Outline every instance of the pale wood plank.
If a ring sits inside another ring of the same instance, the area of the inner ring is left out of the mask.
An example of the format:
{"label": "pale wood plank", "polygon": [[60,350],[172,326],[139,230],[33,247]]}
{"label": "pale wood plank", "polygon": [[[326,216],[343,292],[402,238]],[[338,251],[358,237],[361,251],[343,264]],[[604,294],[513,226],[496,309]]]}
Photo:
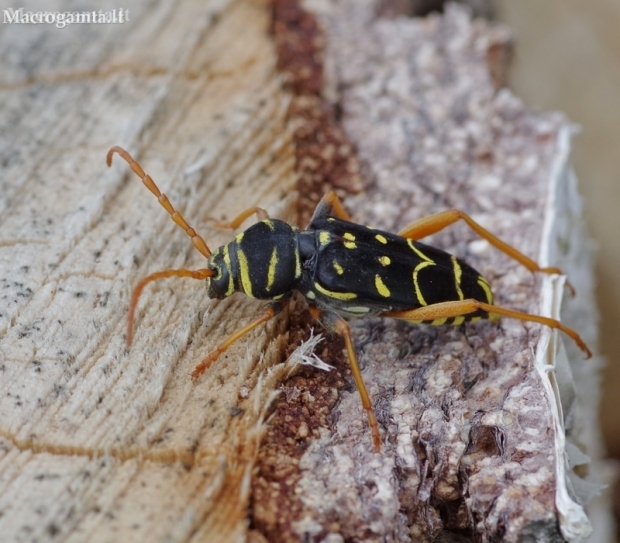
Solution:
{"label": "pale wood plank", "polygon": [[284,120],[289,97],[281,91],[273,47],[268,35],[269,12],[264,3],[248,1],[185,1],[174,4],[146,3],[131,9],[128,24],[67,27],[61,31],[48,25],[3,28],[4,58],[0,86],[3,130],[2,219],[0,254],[4,299],[0,316],[2,369],[0,412],[1,460],[0,533],[14,541],[204,541],[204,534],[217,534],[217,541],[243,540],[249,494],[247,482],[260,435],[264,407],[278,372],[257,388],[258,376],[278,359],[284,338],[269,340],[282,332],[285,316],[242,341],[194,386],[189,378],[190,370],[222,337],[259,311],[260,303],[242,298],[210,303],[202,283],[172,279],[147,289],[139,306],[135,342],[128,353],[123,344],[130,287],[149,272],[170,267],[202,267],[205,262],[122,160],[107,170],[104,159],[108,148],[119,143],[131,151],[214,249],[232,236],[206,227],[205,217],[231,215],[257,201],[275,215],[292,215],[294,181],[291,137]]}

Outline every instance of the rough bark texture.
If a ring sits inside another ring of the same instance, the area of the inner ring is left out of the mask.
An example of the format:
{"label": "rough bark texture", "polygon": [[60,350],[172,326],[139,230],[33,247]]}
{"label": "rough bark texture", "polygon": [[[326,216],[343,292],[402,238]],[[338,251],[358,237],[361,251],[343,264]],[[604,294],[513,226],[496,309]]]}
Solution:
{"label": "rough bark texture", "polygon": [[[550,180],[565,179],[567,122],[559,115],[533,114],[497,84],[508,42],[505,32],[470,20],[461,9],[424,20],[379,18],[382,1],[306,2],[276,2],[271,22],[269,5],[249,0],[182,1],[173,6],[147,2],[133,9],[126,25],[75,26],[60,30],[50,26],[6,26],[1,36],[0,115],[1,130],[0,334],[0,534],[8,541],[533,541],[570,539],[582,517],[562,518],[573,502],[557,490],[565,487],[561,424],[565,422],[579,448],[586,448],[584,423],[573,406],[569,379],[561,397],[567,420],[561,421],[553,387],[532,351],[542,336],[542,353],[550,335],[536,327],[508,321],[442,329],[377,319],[353,323],[354,338],[384,437],[383,455],[372,453],[365,419],[337,337],[320,342],[316,353],[337,370],[306,369],[285,381],[305,350],[282,362],[313,326],[299,301],[291,306],[291,334],[287,333],[288,311],[235,345],[194,385],[188,373],[224,336],[256,315],[261,305],[240,295],[220,302],[207,301],[202,284],[173,279],[148,287],[139,306],[135,339],[129,352],[123,346],[129,290],[142,276],[163,268],[202,267],[205,261],[121,160],[108,171],[103,162],[108,147],[120,143],[133,153],[212,248],[228,241],[231,234],[207,228],[206,217],[229,218],[257,202],[274,216],[295,219],[296,185],[302,193],[302,219],[328,186],[355,193],[371,182],[367,191],[345,200],[356,220],[394,231],[417,217],[450,207],[460,207],[532,258],[553,259],[572,271],[578,211],[557,196],[573,190]],[[465,258],[487,276],[503,305],[533,312],[541,311],[541,293],[558,292],[551,279],[536,278],[456,225],[431,241]],[[588,260],[583,260],[575,303],[582,308],[590,293]],[[575,213],[565,230],[548,227],[557,206]],[[572,454],[575,482],[587,463],[576,446]],[[266,411],[281,383],[285,382],[266,431]]]}
{"label": "rough bark texture", "polygon": [[[471,324],[461,328],[414,327],[401,322],[377,319],[354,322],[355,340],[384,435],[384,454],[374,455],[357,394],[350,379],[327,429],[304,437],[314,415],[334,402],[330,395],[307,398],[291,419],[297,381],[278,402],[273,424],[289,423],[288,435],[268,431],[259,459],[260,470],[255,483],[254,523],[272,541],[580,541],[590,529],[582,510],[567,495],[563,423],[577,446],[568,445],[579,468],[570,473],[584,498],[593,490],[575,475],[585,473],[581,450],[598,453],[596,431],[588,434],[595,408],[579,414],[569,370],[545,331],[536,358],[533,353],[541,338],[539,327],[512,322]],[[585,314],[570,321],[593,343],[596,339],[592,308],[591,261],[581,233],[579,204],[568,164],[569,123],[560,115],[533,113],[501,86],[512,44],[505,30],[470,20],[463,10],[450,9],[446,15],[422,20],[380,18],[381,2],[327,2],[307,0],[303,7],[317,15],[325,36],[324,64],[326,71],[323,94],[338,112],[346,134],[357,145],[362,170],[373,183],[365,193],[345,200],[357,221],[394,231],[418,217],[452,207],[460,208],[533,259],[564,265],[577,285],[578,298],[568,303]],[[458,224],[433,238],[432,242],[465,258],[490,279],[499,304],[534,313],[558,309],[562,282],[535,277]],[[596,389],[594,363],[581,373],[580,402]],[[558,363],[566,421],[556,400],[559,384],[542,366]],[[569,345],[569,353],[578,366],[583,366],[583,357]],[[300,468],[279,472],[269,467],[293,464]],[[311,377],[305,386],[317,386]]]}

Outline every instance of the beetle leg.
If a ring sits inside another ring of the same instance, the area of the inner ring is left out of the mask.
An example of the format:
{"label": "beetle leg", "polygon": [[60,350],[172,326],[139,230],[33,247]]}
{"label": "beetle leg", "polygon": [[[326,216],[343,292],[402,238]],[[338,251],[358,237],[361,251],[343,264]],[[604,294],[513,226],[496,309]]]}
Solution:
{"label": "beetle leg", "polygon": [[223,353],[235,342],[261,324],[268,321],[278,314],[288,301],[283,300],[278,302],[271,303],[266,306],[261,316],[244,327],[231,334],[222,342],[204,359],[195,367],[191,374],[192,379],[195,379],[205,372],[217,359]]}
{"label": "beetle leg", "polygon": [[[562,271],[556,267],[548,267],[542,268],[534,261],[522,253],[512,246],[504,242],[473,220],[470,216],[463,212],[455,209],[450,209],[436,214],[425,217],[411,223],[399,231],[398,235],[409,239],[418,240],[435,233],[460,220],[465,221],[468,226],[481,237],[486,240],[497,249],[503,252],[533,272],[541,272],[551,274],[562,274]],[[567,285],[574,294],[574,291],[572,287],[567,281]]]}
{"label": "beetle leg", "polygon": [[357,358],[351,338],[350,327],[344,319],[334,313],[321,311],[317,308],[312,306],[310,308],[311,314],[325,326],[329,330],[337,333],[344,338],[350,365],[353,376],[360,394],[363,407],[366,411],[374,449],[377,453],[381,451],[381,440],[378,422],[374,413],[369,395],[366,388],[357,362]]}
{"label": "beetle leg", "polygon": [[142,291],[148,283],[157,280],[170,277],[188,277],[196,279],[203,280],[215,274],[209,269],[190,270],[184,269],[168,269],[162,271],[156,272],[142,279],[134,289],[131,297],[128,319],[126,339],[127,348],[131,345],[133,337],[133,327],[135,311],[140,295]]}
{"label": "beetle leg", "polygon": [[231,221],[221,221],[211,218],[207,219],[214,228],[224,230],[229,229],[233,230],[237,228],[249,217],[255,213],[259,221],[264,220],[269,218],[267,211],[259,207],[251,207],[240,213],[236,218]]}
{"label": "beetle leg", "polygon": [[349,215],[344,208],[340,200],[334,191],[330,190],[323,197],[317,206],[310,222],[311,223],[316,219],[330,216],[334,216],[343,220],[350,221],[351,219]]}
{"label": "beetle leg", "polygon": [[451,301],[433,304],[415,309],[403,311],[390,311],[381,313],[381,316],[396,318],[415,322],[463,316],[481,310],[492,316],[503,316],[520,320],[539,323],[552,328],[560,330],[570,337],[589,359],[592,353],[577,332],[554,319],[537,315],[530,314],[492,305],[473,299],[467,299],[460,301]]}
{"label": "beetle leg", "polygon": [[157,198],[160,204],[170,215],[173,221],[184,230],[191,240],[195,248],[201,252],[207,258],[212,254],[204,239],[190,226],[182,215],[174,208],[165,194],[161,193],[159,189],[153,180],[150,175],[146,174],[138,162],[124,149],[118,146],[114,146],[108,152],[106,159],[108,167],[111,166],[114,153],[118,153],[129,165],[134,173],[141,178],[143,183]]}

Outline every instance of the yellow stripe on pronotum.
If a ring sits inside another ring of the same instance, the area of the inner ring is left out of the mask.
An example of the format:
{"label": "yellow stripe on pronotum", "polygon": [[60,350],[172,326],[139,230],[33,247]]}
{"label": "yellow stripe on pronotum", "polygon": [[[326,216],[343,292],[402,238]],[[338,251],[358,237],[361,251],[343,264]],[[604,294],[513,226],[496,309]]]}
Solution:
{"label": "yellow stripe on pronotum", "polygon": [[276,271],[278,263],[277,247],[274,247],[271,256],[268,269],[268,276],[267,280],[266,291],[269,292],[275,280]]}
{"label": "yellow stripe on pronotum", "polygon": [[226,296],[231,296],[234,292],[234,283],[232,269],[232,265],[228,247],[226,244],[223,249],[223,257],[224,263],[227,269],[229,277],[228,285],[226,293]]}
{"label": "yellow stripe on pronotum", "polygon": [[243,289],[246,295],[253,298],[251,279],[250,279],[248,262],[245,253],[239,248],[237,252],[238,259],[241,277],[241,281]]}
{"label": "yellow stripe on pronotum", "polygon": [[296,279],[300,277],[301,277],[302,273],[301,260],[300,254],[298,248],[295,248],[295,277]]}

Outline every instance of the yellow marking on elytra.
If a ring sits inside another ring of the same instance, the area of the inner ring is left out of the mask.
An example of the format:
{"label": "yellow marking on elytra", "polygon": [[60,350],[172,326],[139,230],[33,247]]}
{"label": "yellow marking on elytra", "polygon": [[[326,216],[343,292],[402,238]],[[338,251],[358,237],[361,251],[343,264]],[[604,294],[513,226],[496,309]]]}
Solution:
{"label": "yellow marking on elytra", "polygon": [[430,258],[424,254],[416,247],[411,239],[407,239],[407,242],[410,248],[421,258],[425,261],[434,264],[434,261]]}
{"label": "yellow marking on elytra", "polygon": [[384,283],[381,278],[379,274],[378,273],[375,277],[375,286],[378,292],[381,296],[386,297],[386,298],[391,296],[391,292],[390,291]]}
{"label": "yellow marking on elytra", "polygon": [[465,320],[465,316],[457,316],[456,318],[455,316],[452,324],[455,325],[461,325]]}
{"label": "yellow marking on elytra", "polygon": [[460,286],[461,282],[462,274],[462,270],[458,261],[455,256],[450,256],[453,264],[455,280],[455,284],[456,290],[460,300],[464,300],[464,295]]}
{"label": "yellow marking on elytra", "polygon": [[235,242],[238,244],[240,244],[244,236],[244,232],[241,232],[235,236]]}
{"label": "yellow marking on elytra", "polygon": [[479,321],[482,320],[482,317],[478,316],[474,317],[473,316],[470,320],[470,322],[474,323]]}
{"label": "yellow marking on elytra", "polygon": [[234,283],[233,279],[232,266],[228,245],[225,245],[223,249],[223,260],[229,275],[228,287],[226,292],[226,296],[231,296],[234,292]]}
{"label": "yellow marking on elytra", "polygon": [[268,270],[268,276],[267,280],[266,291],[269,292],[275,280],[276,271],[278,262],[277,247],[274,247],[270,260]]}
{"label": "yellow marking on elytra", "polygon": [[436,325],[437,326],[445,324],[447,320],[447,318],[438,318],[440,319],[436,319],[431,322],[432,325]]}
{"label": "yellow marking on elytra", "polygon": [[378,233],[375,237],[376,240],[383,244],[387,244],[388,240],[383,235],[379,234]]}
{"label": "yellow marking on elytra", "polygon": [[320,292],[325,295],[335,299],[344,300],[349,300],[357,298],[357,293],[341,293],[330,291],[324,288],[319,284],[316,281],[313,286]]}
{"label": "yellow marking on elytra", "polygon": [[370,308],[362,306],[347,306],[346,311],[351,313],[358,314],[365,314],[369,312]]}
{"label": "yellow marking on elytra", "polygon": [[391,259],[387,256],[380,256],[379,258],[378,256],[378,260],[383,266],[387,266],[391,263]]}
{"label": "yellow marking on elytra", "polygon": [[355,239],[356,239],[354,235],[348,232],[347,232],[343,234],[343,239],[348,240],[344,242],[344,247],[350,249],[354,249],[358,246],[354,243]]}
{"label": "yellow marking on elytra", "polygon": [[329,233],[330,232],[322,231],[319,234],[319,241],[321,245],[325,245],[329,243],[331,237]]}
{"label": "yellow marking on elytra", "polygon": [[253,298],[251,279],[250,279],[248,262],[245,253],[240,249],[238,249],[237,254],[241,276],[241,280],[242,286],[246,295]]}
{"label": "yellow marking on elytra", "polygon": [[272,299],[276,301],[282,299],[284,297],[285,293],[279,295],[277,295],[272,298]]}
{"label": "yellow marking on elytra", "polygon": [[261,222],[264,222],[269,227],[271,231],[273,231],[275,230],[275,226],[272,220],[270,219],[265,219]]}
{"label": "yellow marking on elytra", "polygon": [[423,296],[418,282],[418,273],[424,268],[429,266],[436,265],[432,262],[425,260],[417,265],[413,273],[413,278],[416,296],[421,306],[426,306],[428,305]]}
{"label": "yellow marking on elytra", "polygon": [[336,271],[338,275],[342,275],[344,273],[344,269],[338,262],[334,261],[333,264],[333,266]]}
{"label": "yellow marking on elytra", "polygon": [[484,277],[480,276],[479,276],[477,280],[477,282],[482,289],[484,290],[488,304],[491,305],[493,304],[493,295],[490,287],[488,283]]}

